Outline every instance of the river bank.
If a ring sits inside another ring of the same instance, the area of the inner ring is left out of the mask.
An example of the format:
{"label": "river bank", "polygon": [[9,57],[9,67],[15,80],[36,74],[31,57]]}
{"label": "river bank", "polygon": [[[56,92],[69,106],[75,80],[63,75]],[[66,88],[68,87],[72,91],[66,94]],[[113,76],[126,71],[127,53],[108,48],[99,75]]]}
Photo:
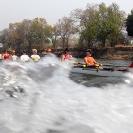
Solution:
{"label": "river bank", "polygon": [[[130,58],[133,54],[133,47],[109,47],[105,48],[91,48],[93,52],[93,56],[94,58],[105,59],[130,59]],[[73,57],[78,58],[82,58],[86,55],[85,54],[86,49],[72,48],[70,48],[70,51],[73,56]],[[52,49],[52,52],[58,56],[60,56],[62,54],[63,50],[64,49]]]}
{"label": "river bank", "polygon": [[[92,49],[93,53],[93,55],[91,55],[95,58],[100,59],[116,59],[121,60],[130,59],[130,58],[133,54],[133,47],[129,46],[125,47],[112,47],[96,48],[90,48],[88,49]],[[68,48],[70,49],[70,53],[71,53],[73,57],[78,58],[84,58],[86,54],[86,48]],[[56,49],[52,49],[52,53],[59,57],[63,54],[64,49],[60,48]],[[46,54],[45,49],[40,49],[42,50],[38,50],[38,54],[42,57]],[[31,55],[32,53],[32,51],[27,54]],[[20,56],[20,54],[17,55]],[[10,49],[9,51],[11,51]]]}

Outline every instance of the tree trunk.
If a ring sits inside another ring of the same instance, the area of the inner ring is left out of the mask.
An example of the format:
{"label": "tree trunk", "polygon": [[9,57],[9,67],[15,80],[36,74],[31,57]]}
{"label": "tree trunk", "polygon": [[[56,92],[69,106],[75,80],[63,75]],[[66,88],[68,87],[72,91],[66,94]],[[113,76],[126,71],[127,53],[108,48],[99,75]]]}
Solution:
{"label": "tree trunk", "polygon": [[79,44],[80,45],[78,46],[83,47],[83,39],[80,35]]}
{"label": "tree trunk", "polygon": [[106,39],[103,39],[102,42],[101,46],[104,47],[105,47]]}
{"label": "tree trunk", "polygon": [[67,37],[66,41],[66,45],[65,45],[68,49],[68,41],[69,39]]}
{"label": "tree trunk", "polygon": [[62,39],[63,47],[64,49],[65,47],[65,38]]}

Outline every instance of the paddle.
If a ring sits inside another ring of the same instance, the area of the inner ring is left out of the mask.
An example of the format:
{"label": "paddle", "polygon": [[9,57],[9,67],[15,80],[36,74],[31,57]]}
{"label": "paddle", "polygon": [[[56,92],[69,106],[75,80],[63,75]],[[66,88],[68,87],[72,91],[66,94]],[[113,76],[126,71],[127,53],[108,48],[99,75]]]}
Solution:
{"label": "paddle", "polygon": [[[102,64],[96,64],[88,65],[84,63],[78,62],[74,62],[73,64],[77,66],[75,67],[82,67],[83,69],[89,67],[95,67],[96,71],[98,72],[101,65],[102,67]],[[83,66],[78,66],[78,65],[82,65]]]}
{"label": "paddle", "polygon": [[103,66],[107,66],[118,67],[129,67],[124,65],[119,65],[107,64],[103,64]]}
{"label": "paddle", "polygon": [[88,65],[83,62],[75,62],[72,64],[77,65],[83,65],[83,67],[87,66],[90,67],[94,67],[92,66],[98,67],[103,65],[101,64],[94,64]]}

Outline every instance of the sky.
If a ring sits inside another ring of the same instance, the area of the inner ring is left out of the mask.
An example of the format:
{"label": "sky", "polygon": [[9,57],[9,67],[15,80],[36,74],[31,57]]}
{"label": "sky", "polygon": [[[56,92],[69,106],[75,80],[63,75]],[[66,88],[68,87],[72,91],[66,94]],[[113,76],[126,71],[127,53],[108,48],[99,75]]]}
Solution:
{"label": "sky", "polygon": [[130,14],[132,9],[133,9],[133,0],[117,0],[113,1],[109,0],[0,0],[0,31],[5,29],[9,27],[9,23],[12,23],[21,22],[25,19],[29,19],[31,20],[37,17],[46,19],[47,23],[51,25],[55,24],[58,20],[65,16],[65,17],[69,17],[69,14],[75,9],[86,9],[87,4],[99,4],[103,2],[108,6],[113,3],[116,3],[119,7],[119,9],[124,11],[128,14]]}

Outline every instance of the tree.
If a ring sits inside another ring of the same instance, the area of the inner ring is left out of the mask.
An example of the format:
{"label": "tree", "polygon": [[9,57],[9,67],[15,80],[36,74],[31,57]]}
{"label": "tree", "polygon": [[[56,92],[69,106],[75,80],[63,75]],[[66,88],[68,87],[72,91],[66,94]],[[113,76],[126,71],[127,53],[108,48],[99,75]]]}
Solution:
{"label": "tree", "polygon": [[128,33],[128,35],[133,37],[133,10],[131,10],[131,14],[129,14],[126,20],[126,28],[127,26],[126,30]]}
{"label": "tree", "polygon": [[9,29],[4,29],[4,30],[0,32],[0,37],[1,43],[5,44],[9,33]]}
{"label": "tree", "polygon": [[20,51],[21,47],[21,44],[24,43],[25,33],[25,29],[23,23],[13,23],[15,24],[10,24],[9,29],[11,29],[10,33],[12,38],[12,48],[14,48],[18,51]]}
{"label": "tree", "polygon": [[106,44],[106,42],[110,42],[111,46],[113,46],[117,41],[117,39],[121,31],[121,27],[123,26],[125,17],[123,12],[119,10],[119,6],[117,4],[113,3],[108,7],[103,3],[102,3],[98,5],[92,5],[88,4],[86,9],[84,10],[77,10],[79,9],[73,10],[75,11],[71,13],[72,18],[76,20],[79,20],[79,32],[81,43],[85,40],[87,43],[88,47],[92,46],[96,43],[104,47]]}
{"label": "tree", "polygon": [[36,44],[42,44],[42,45],[46,43],[46,44],[50,43],[50,35],[52,27],[51,26],[47,24],[46,20],[42,18],[36,18],[32,20],[28,20],[24,19],[22,22],[18,23],[10,23],[9,25],[9,29],[4,30],[1,33],[0,37],[2,41],[3,42],[7,43],[9,47],[16,48],[14,49],[20,50],[21,46],[28,46],[28,50],[30,51],[33,45]]}
{"label": "tree", "polygon": [[30,27],[27,31],[26,36],[28,43],[28,47],[30,51],[32,45],[37,44],[41,44],[50,43],[49,36],[50,38],[50,32],[51,26],[47,24],[46,20],[42,18],[37,18],[33,19],[33,20],[30,26]]}
{"label": "tree", "polygon": [[114,4],[114,3],[112,4],[108,7],[106,7],[104,3],[103,3],[99,5],[99,18],[98,16],[99,22],[98,24],[99,28],[99,32],[98,39],[101,43],[102,46],[105,46],[107,40],[110,39],[111,44],[113,40],[115,42],[116,42],[117,38],[120,33],[123,22],[123,17],[121,11],[119,11],[119,9],[118,5]]}
{"label": "tree", "polygon": [[95,15],[98,9],[98,5],[96,4],[87,4],[87,6],[85,10],[80,9],[76,9],[71,12],[71,18],[75,21],[77,25],[80,38],[79,40],[79,44],[82,48],[82,46],[85,39],[85,42],[87,42],[88,47],[92,46],[96,36],[98,28],[97,27],[96,20],[97,22],[96,16],[97,15]]}
{"label": "tree", "polygon": [[59,36],[58,30],[56,25],[54,25],[51,30],[50,35],[51,41],[53,45],[54,48],[56,48],[56,44],[58,39],[58,34]]}
{"label": "tree", "polygon": [[63,47],[63,48],[68,47],[68,44],[70,36],[75,34],[77,32],[77,28],[75,27],[74,22],[71,18],[63,17],[61,20],[60,18],[56,24],[57,32],[58,32],[58,36],[60,36],[62,41]]}
{"label": "tree", "polygon": [[94,42],[96,39],[98,33],[99,27],[98,29],[98,24],[97,15],[96,15],[98,11],[96,7],[98,6],[96,5],[89,5],[88,3],[87,8],[84,12],[85,15],[83,16],[86,16],[86,20],[87,20],[84,28],[81,32],[83,39],[86,40],[87,44],[88,47],[92,47]]}

